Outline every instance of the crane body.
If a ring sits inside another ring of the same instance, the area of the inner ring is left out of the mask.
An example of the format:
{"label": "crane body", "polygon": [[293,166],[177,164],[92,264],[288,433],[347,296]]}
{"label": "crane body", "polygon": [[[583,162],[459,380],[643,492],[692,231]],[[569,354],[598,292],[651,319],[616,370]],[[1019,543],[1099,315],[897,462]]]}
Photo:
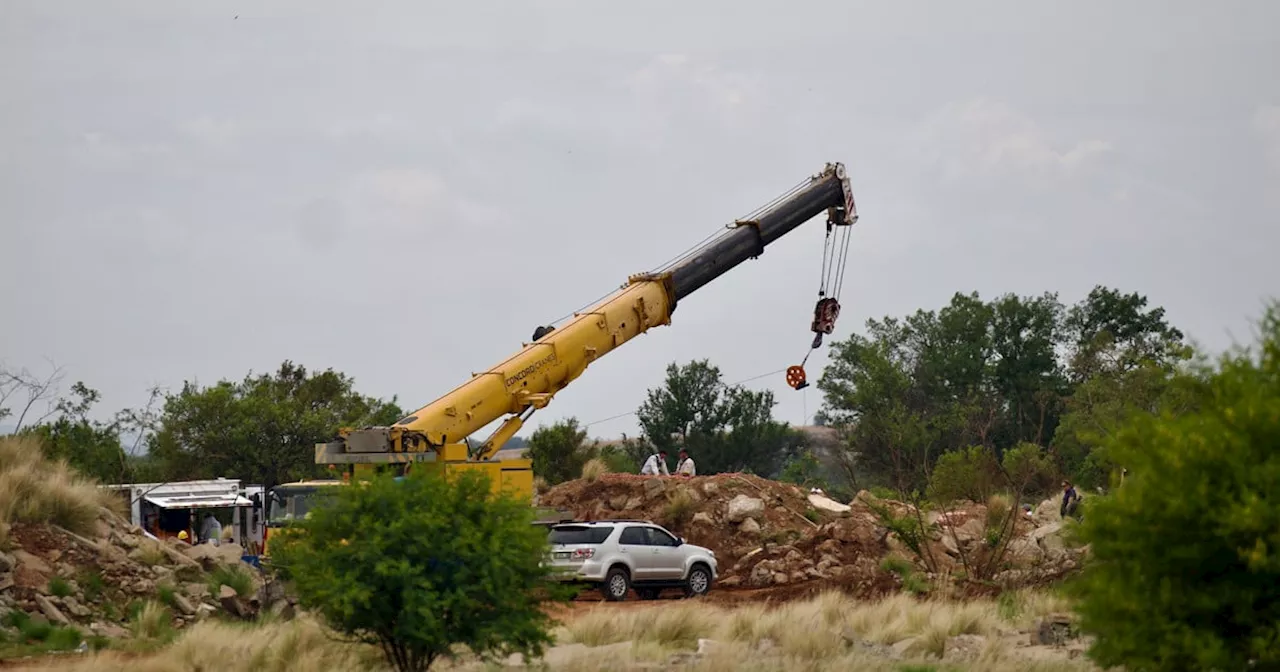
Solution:
{"label": "crane body", "polygon": [[[593,362],[652,328],[669,324],[680,301],[746,260],[760,256],[768,245],[826,210],[829,237],[833,227],[848,227],[858,219],[844,164],[834,163],[747,218],[732,222],[719,236],[664,268],[631,276],[617,291],[572,316],[562,327],[540,326],[517,353],[387,427],[343,429],[336,440],[316,445],[317,464],[347,464],[356,473],[384,464],[413,464],[413,469],[447,472],[474,469],[487,471],[496,490],[509,488],[531,497],[533,476],[529,459],[492,460],[501,446],[518,432],[531,413],[549,404],[555,395],[580,376]],[[468,444],[468,436],[506,415],[506,420],[477,449]]]}

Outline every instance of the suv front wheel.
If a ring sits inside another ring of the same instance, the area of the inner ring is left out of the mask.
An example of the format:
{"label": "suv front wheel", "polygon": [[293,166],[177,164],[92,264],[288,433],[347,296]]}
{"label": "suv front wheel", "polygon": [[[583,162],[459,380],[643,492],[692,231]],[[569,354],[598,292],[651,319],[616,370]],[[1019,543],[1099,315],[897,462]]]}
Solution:
{"label": "suv front wheel", "polygon": [[697,564],[690,571],[684,591],[687,597],[695,597],[705,595],[710,589],[712,581],[712,576],[710,571],[705,565]]}
{"label": "suv front wheel", "polygon": [[601,587],[601,590],[606,600],[611,601],[621,601],[625,599],[627,594],[630,589],[630,583],[629,576],[626,570],[621,567],[614,567],[609,570]]}

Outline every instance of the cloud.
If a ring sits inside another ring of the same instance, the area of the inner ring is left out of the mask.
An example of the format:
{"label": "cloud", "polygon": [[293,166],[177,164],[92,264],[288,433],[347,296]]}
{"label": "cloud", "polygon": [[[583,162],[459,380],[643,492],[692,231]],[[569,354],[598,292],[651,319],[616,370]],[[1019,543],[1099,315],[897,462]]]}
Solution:
{"label": "cloud", "polygon": [[1254,131],[1262,138],[1267,158],[1273,169],[1280,171],[1280,105],[1267,105],[1257,109],[1253,115],[1252,124]]}
{"label": "cloud", "polygon": [[927,118],[911,142],[911,154],[922,164],[940,171],[946,180],[1001,174],[1059,177],[1074,175],[1095,163],[1099,157],[1113,150],[1110,142],[1098,139],[1084,139],[1064,143],[1056,141],[1049,131],[1005,102],[983,97],[948,104]]}

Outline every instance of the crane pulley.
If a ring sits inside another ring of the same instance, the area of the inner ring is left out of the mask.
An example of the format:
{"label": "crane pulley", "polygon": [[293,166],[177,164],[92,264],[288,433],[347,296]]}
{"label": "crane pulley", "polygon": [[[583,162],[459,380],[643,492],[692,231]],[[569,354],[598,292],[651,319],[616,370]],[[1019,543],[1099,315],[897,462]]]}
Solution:
{"label": "crane pulley", "polygon": [[858,217],[848,180],[842,165],[836,174],[842,184],[844,199],[843,205],[829,208],[823,254],[820,284],[811,327],[814,337],[801,363],[790,367],[786,371],[786,380],[789,386],[797,390],[803,389],[809,385],[804,367],[811,353],[822,345],[823,336],[833,333],[835,324],[840,312],[839,298],[846,266],[850,237],[849,230]]}

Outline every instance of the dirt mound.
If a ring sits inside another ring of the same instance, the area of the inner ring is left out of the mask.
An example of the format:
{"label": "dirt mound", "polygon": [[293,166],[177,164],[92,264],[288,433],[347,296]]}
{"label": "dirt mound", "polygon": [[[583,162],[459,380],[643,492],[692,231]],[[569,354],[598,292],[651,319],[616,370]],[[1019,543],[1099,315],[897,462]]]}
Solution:
{"label": "dirt mound", "polygon": [[[1011,587],[1047,583],[1079,567],[1081,551],[1067,548],[1061,536],[1063,522],[1018,515],[1013,522],[1013,534],[995,547],[986,504],[964,503],[946,511],[927,511],[919,515],[909,503],[878,499],[863,491],[848,506],[793,485],[739,473],[689,478],[607,474],[593,480],[574,480],[554,487],[540,498],[539,504],[572,511],[581,520],[638,519],[659,523],[693,543],[713,549],[720,563],[720,587],[762,593],[769,597],[799,597],[833,586],[866,598],[900,590],[912,573],[959,576],[979,572]],[[902,538],[914,521],[925,523],[915,540]]]}

